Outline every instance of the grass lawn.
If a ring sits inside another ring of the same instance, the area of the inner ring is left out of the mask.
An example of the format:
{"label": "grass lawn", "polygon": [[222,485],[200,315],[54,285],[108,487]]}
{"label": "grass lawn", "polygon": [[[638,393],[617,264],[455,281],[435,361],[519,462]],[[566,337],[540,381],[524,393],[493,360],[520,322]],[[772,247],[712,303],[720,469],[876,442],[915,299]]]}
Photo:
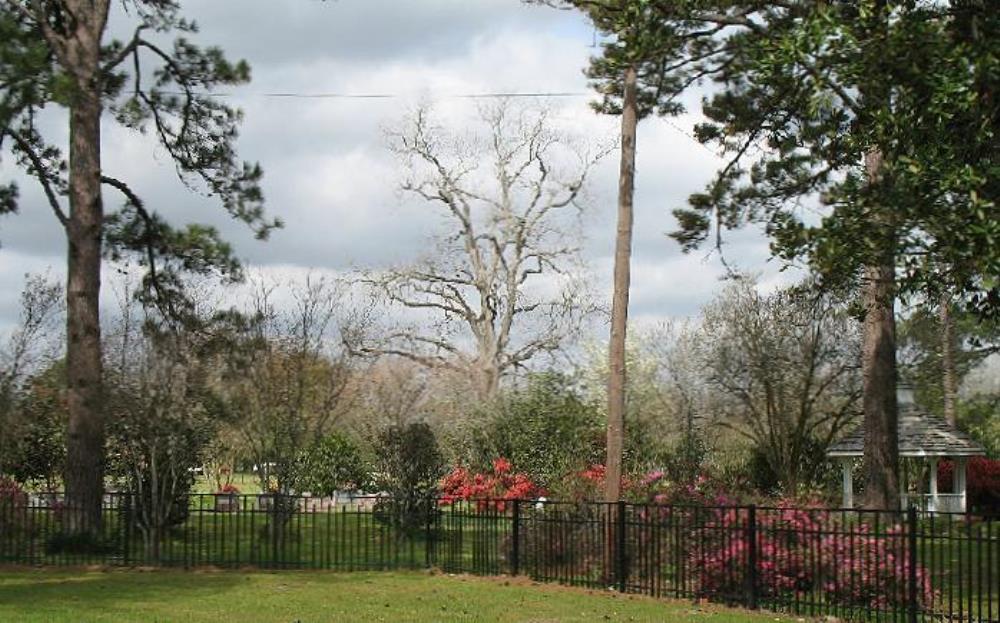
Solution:
{"label": "grass lawn", "polygon": [[572,621],[696,621],[708,623],[746,623],[792,619],[707,606],[537,584],[524,580],[491,579],[412,572],[403,573],[261,572],[187,572],[179,571],[0,569],[0,621],[37,622],[177,622],[187,623],[364,621],[412,622],[451,621],[551,622]]}
{"label": "grass lawn", "polygon": [[[246,494],[256,494],[261,492],[259,480],[256,474],[245,472],[237,472],[233,474],[232,484],[236,486],[241,493]],[[194,485],[191,491],[193,493],[214,493],[216,488],[213,481],[205,474],[200,474],[196,476]]]}

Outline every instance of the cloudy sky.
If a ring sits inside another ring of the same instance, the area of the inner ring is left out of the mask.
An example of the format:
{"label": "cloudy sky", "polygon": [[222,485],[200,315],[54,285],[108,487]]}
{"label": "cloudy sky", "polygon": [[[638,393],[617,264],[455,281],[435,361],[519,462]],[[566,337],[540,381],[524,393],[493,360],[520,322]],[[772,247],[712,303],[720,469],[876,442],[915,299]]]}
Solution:
{"label": "cloudy sky", "polygon": [[[427,251],[428,238],[442,222],[427,207],[401,198],[396,190],[401,169],[386,148],[385,129],[398,125],[405,114],[421,101],[434,104],[442,121],[460,128],[477,110],[470,93],[551,92],[578,94],[547,100],[557,120],[585,136],[602,141],[616,136],[617,119],[592,114],[582,71],[594,50],[594,31],[577,14],[506,0],[283,0],[186,0],[185,13],[199,23],[198,43],[221,45],[230,57],[248,59],[253,69],[253,83],[227,92],[229,100],[246,112],[239,148],[243,157],[263,164],[269,211],[287,224],[267,242],[259,242],[210,201],[189,192],[178,182],[166,157],[149,139],[120,130],[109,119],[104,126],[105,171],[132,184],[153,208],[177,223],[195,221],[216,224],[247,262],[265,273],[291,277],[311,271],[344,272],[356,267],[376,268],[405,261]],[[694,314],[719,288],[722,268],[717,258],[703,253],[685,256],[666,235],[675,226],[669,211],[703,186],[718,165],[718,157],[689,138],[694,114],[671,120],[647,119],[639,125],[632,315],[641,323]],[[10,327],[16,316],[18,294],[25,273],[49,270],[56,277],[63,272],[64,239],[35,184],[21,177],[6,154],[0,162],[0,180],[18,179],[22,189],[21,214],[0,219],[0,331]],[[605,159],[592,176],[585,225],[585,253],[599,300],[610,300],[618,152]],[[783,279],[767,256],[766,240],[747,231],[731,238],[726,258],[743,269],[762,272],[765,288]],[[268,96],[277,93],[393,94],[392,98],[368,99]],[[64,116],[56,110],[47,121],[55,138],[63,131]],[[111,25],[121,36],[130,31],[128,17],[118,14]],[[108,192],[106,203],[119,200]]]}

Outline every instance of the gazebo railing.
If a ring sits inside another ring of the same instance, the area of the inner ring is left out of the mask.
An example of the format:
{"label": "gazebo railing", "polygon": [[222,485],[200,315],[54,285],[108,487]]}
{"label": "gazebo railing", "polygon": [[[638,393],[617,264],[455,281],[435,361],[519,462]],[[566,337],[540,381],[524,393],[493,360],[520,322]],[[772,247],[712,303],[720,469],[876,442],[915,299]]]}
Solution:
{"label": "gazebo railing", "polygon": [[906,493],[900,495],[902,509],[907,509],[911,506],[921,511],[949,513],[962,513],[966,510],[963,504],[964,495],[960,494],[952,493],[922,494]]}

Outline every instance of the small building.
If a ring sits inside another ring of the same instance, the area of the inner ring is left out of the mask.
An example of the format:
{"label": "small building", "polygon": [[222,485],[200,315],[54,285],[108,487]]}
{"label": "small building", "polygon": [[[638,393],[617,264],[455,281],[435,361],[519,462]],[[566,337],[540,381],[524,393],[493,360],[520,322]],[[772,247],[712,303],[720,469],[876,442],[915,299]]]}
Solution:
{"label": "small building", "polygon": [[[903,509],[913,506],[928,511],[965,513],[967,508],[966,483],[967,458],[986,455],[984,448],[965,433],[940,418],[921,411],[914,402],[912,389],[902,386],[898,393],[899,418],[898,423],[898,446],[900,459],[919,459],[925,461],[929,468],[929,484],[925,493],[907,494],[905,489],[900,499]],[[863,457],[864,429],[863,425],[828,449],[827,456],[840,462],[842,467],[843,489],[843,508],[853,508],[853,469],[856,459]],[[954,460],[952,493],[939,493],[938,488],[938,463],[944,459]]]}

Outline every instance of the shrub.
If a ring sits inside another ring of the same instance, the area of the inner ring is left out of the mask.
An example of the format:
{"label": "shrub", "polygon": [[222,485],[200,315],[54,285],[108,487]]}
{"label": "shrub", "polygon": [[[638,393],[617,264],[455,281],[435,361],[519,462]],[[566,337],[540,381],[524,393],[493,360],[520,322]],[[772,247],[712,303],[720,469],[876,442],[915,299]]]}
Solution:
{"label": "shrub", "polygon": [[7,476],[0,476],[0,534],[4,534],[19,527],[22,522],[22,511],[27,505],[27,495],[17,482]]}
{"label": "shrub", "polygon": [[[880,608],[905,605],[910,568],[901,526],[894,526],[875,535],[867,524],[847,525],[840,517],[820,508],[797,508],[785,501],[776,508],[758,511],[757,524],[758,589],[764,597],[778,597],[822,593],[832,603],[845,606]],[[693,569],[697,569],[698,592],[707,598],[730,597],[742,594],[747,588],[747,563],[750,544],[746,528],[747,508],[720,508],[711,513],[689,541],[704,544],[692,549],[687,556]],[[934,597],[929,576],[922,567],[916,569],[919,602],[929,605]]]}
{"label": "shrub", "polygon": [[417,422],[404,427],[394,426],[380,432],[376,445],[376,455],[375,486],[390,497],[378,501],[375,510],[375,518],[382,523],[392,525],[410,534],[425,527],[433,520],[437,511],[435,501],[440,480],[444,474],[444,462],[432,429],[425,423]]}
{"label": "shrub", "polygon": [[513,465],[503,457],[492,460],[492,470],[487,473],[473,473],[461,466],[457,466],[441,480],[441,504],[451,504],[457,501],[475,501],[479,510],[490,508],[504,510],[506,506],[505,501],[517,499],[533,499],[544,495],[544,490],[534,483],[526,474],[513,471]]}
{"label": "shrub", "polygon": [[367,485],[369,478],[369,466],[358,445],[350,438],[341,434],[331,434],[319,440],[301,454],[295,466],[295,480],[300,490],[309,491],[314,494],[328,496],[339,490],[353,490],[362,489]]}
{"label": "shrub", "polygon": [[496,457],[505,457],[535,483],[550,489],[568,472],[597,460],[603,455],[604,426],[599,410],[595,404],[588,402],[577,393],[569,379],[557,373],[530,374],[526,387],[505,392],[487,414],[485,425],[462,462],[482,471],[490,469],[490,461]]}
{"label": "shrub", "polygon": [[522,567],[528,575],[544,577],[563,577],[578,573],[580,569],[601,569],[604,558],[605,535],[604,527],[608,525],[602,513],[605,509],[604,505],[561,503],[540,503],[536,505],[522,505],[520,529],[520,546]]}

